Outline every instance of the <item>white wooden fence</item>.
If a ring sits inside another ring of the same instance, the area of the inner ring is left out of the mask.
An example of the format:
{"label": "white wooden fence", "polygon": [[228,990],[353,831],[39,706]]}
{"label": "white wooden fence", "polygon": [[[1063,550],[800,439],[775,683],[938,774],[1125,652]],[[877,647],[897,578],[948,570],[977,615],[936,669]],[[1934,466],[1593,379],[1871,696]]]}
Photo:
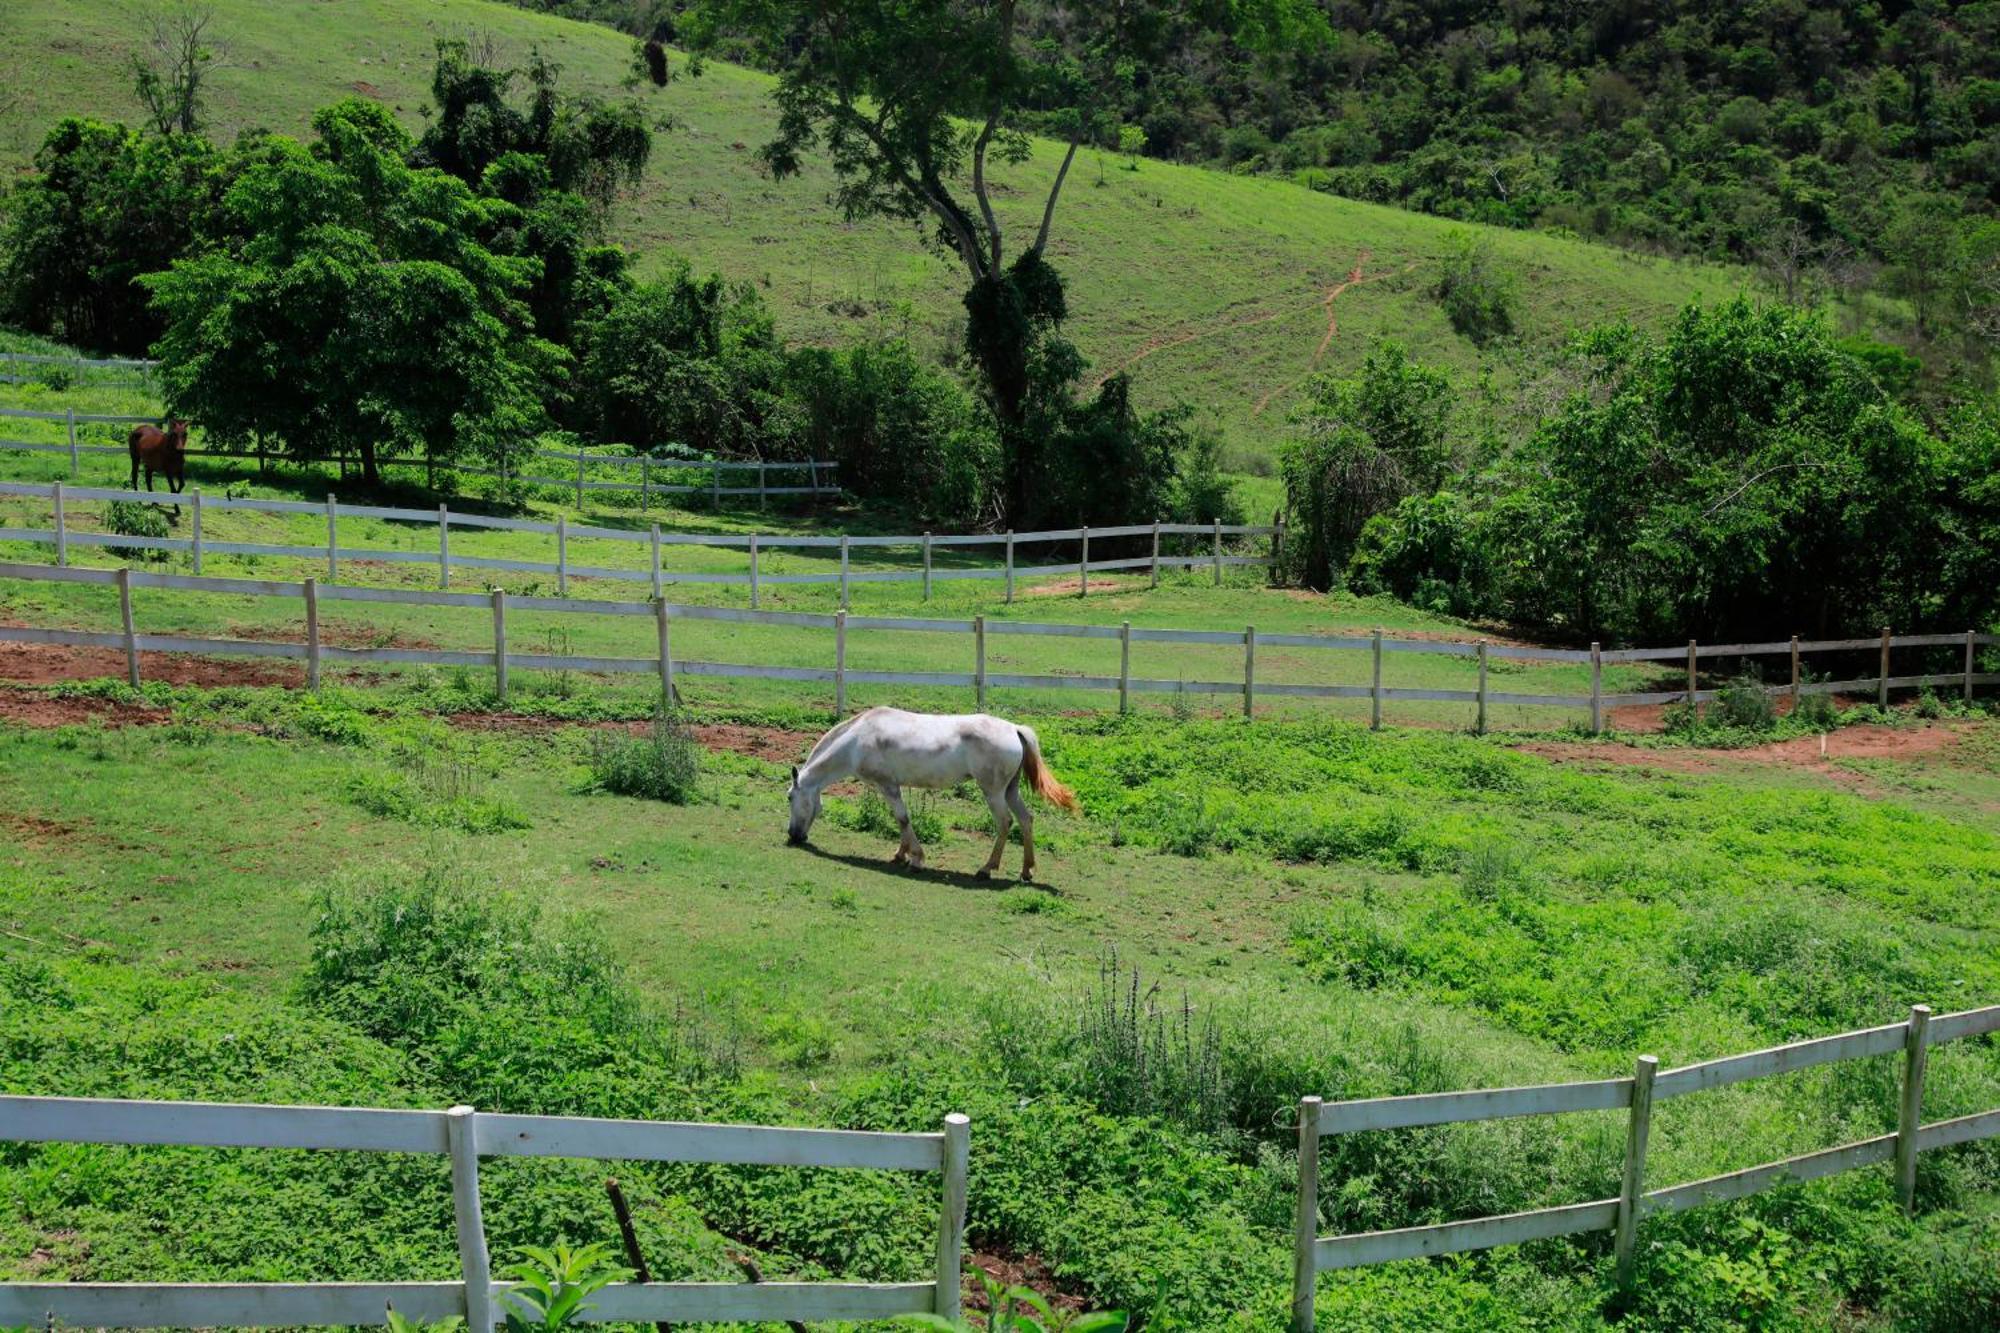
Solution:
{"label": "white wooden fence", "polygon": [[[1373,727],[1382,726],[1385,703],[1454,702],[1474,705],[1476,729],[1484,732],[1492,705],[1586,710],[1599,730],[1608,707],[1714,700],[1721,691],[1695,688],[1694,657],[1784,651],[1792,655],[1791,697],[1873,688],[1885,703],[1890,689],[1946,684],[1971,698],[1975,686],[2000,684],[2000,674],[1975,672],[1975,648],[2000,643],[1997,635],[1927,635],[1612,652],[1394,638],[1381,632],[1348,636],[1206,630],[1012,621],[986,618],[952,619],[768,611],[636,601],[363,587],[314,580],[278,581],[0,562],[0,578],[114,586],[120,591],[122,631],[109,632],[0,626],[0,641],[123,648],[131,684],[140,684],[140,652],[155,651],[304,659],[310,686],[318,687],[322,662],[410,663],[493,669],[497,694],[506,699],[509,667],[658,674],[663,697],[672,700],[676,676],[762,679],[834,685],[834,717],[845,716],[851,684],[895,684],[969,689],[982,710],[990,687],[1115,692],[1122,713],[1135,693],[1239,694],[1247,717],[1260,697],[1368,699]],[[294,643],[136,633],[132,593],[146,589],[303,599],[307,641]],[[322,600],[491,609],[492,651],[336,647],[320,643],[319,606]],[[832,631],[830,668],[679,660],[672,651],[671,628],[675,620],[702,620]],[[526,611],[650,617],[657,621],[657,653],[638,658],[517,653],[508,645],[506,612]],[[987,638],[1010,635],[1112,640],[1120,646],[1118,675],[997,673],[987,671]],[[969,641],[970,672],[848,670],[846,649],[849,632],[896,631],[965,636]],[[1258,646],[1368,653],[1371,677],[1369,685],[1260,682],[1255,671]],[[1242,675],[1234,680],[1135,678],[1130,669],[1134,642],[1241,647]],[[1591,664],[1590,694],[1558,694],[1492,690],[1486,668],[1490,659]],[[1384,685],[1384,659],[1397,654],[1446,655],[1477,659],[1476,689],[1403,688]],[[1602,689],[1602,663],[1678,657],[1690,653],[1689,687],[1686,691],[1607,693]],[[1854,650],[1881,647],[1880,676],[1804,683],[1798,665],[1805,652]],[[1890,648],[1964,646],[1964,670],[1944,674],[1890,676]],[[101,544],[161,545],[166,539],[93,536]]]}
{"label": "white wooden fence", "polygon": [[[1933,1017],[1928,1006],[1918,1005],[1900,1022],[1657,1072],[1656,1057],[1640,1056],[1633,1077],[1558,1084],[1323,1103],[1317,1096],[1301,1098],[1298,1125],[1299,1185],[1296,1205],[1293,1322],[1294,1333],[1313,1333],[1316,1277],[1322,1271],[1487,1248],[1590,1231],[1612,1231],[1619,1282],[1628,1285],[1633,1272],[1638,1222],[1646,1215],[1746,1197],[1790,1180],[1807,1181],[1885,1161],[1894,1161],[1897,1193],[1906,1210],[1913,1207],[1917,1155],[1923,1152],[2000,1135],[2000,1109],[1924,1125],[1921,1106],[1928,1050],[1933,1046],[2000,1030],[2000,1005]],[[1319,1140],[1333,1134],[1598,1110],[1625,1110],[1628,1121],[1622,1188],[1617,1198],[1444,1224],[1329,1237],[1318,1236]],[[1831,1062],[1897,1053],[1904,1054],[1897,1132],[1693,1182],[1647,1191],[1645,1170],[1652,1106],[1660,1101]]]}
{"label": "white wooden fence", "polygon": [[[148,378],[158,365],[157,361],[119,358],[95,360],[84,357],[11,352],[0,352],[0,383],[26,384],[43,382],[45,376],[30,371],[23,373],[12,370],[18,366],[59,366],[80,378],[89,373],[95,385],[142,387],[150,383]],[[96,375],[101,371],[128,372],[121,377],[109,379]]]}
{"label": "white wooden fence", "polygon": [[[837,462],[814,460],[731,461],[694,460],[532,449],[520,454],[521,459],[557,461],[575,469],[564,477],[523,473],[503,454],[497,468],[483,468],[452,461],[433,464],[419,459],[386,459],[379,465],[493,478],[497,481],[572,490],[580,507],[587,492],[638,492],[643,508],[655,495],[707,495],[718,508],[723,496],[739,497],[818,496],[839,494]],[[78,478],[83,454],[127,456],[126,446],[81,443],[78,425],[159,423],[161,417],[0,408],[0,418],[64,422],[66,441],[57,443],[0,439],[0,450],[67,454],[71,479]],[[266,465],[270,455],[222,450],[188,449],[187,456]],[[639,473],[638,481],[608,481],[589,477],[590,469],[601,467]],[[356,456],[333,456],[313,461],[343,467],[360,465]],[[754,471],[757,484],[724,484],[725,473],[738,478]],[[771,484],[773,474],[797,478],[791,483]],[[0,376],[0,383],[20,382],[23,377]],[[706,473],[706,482],[686,480]]]}
{"label": "white wooden fence", "polygon": [[[643,530],[508,518],[452,512],[442,503],[434,510],[339,504],[330,494],[324,503],[206,497],[195,487],[179,496],[193,513],[188,537],[151,538],[72,530],[66,506],[81,501],[171,502],[175,497],[154,492],[48,483],[0,482],[0,495],[44,499],[51,505],[51,528],[0,527],[0,539],[52,545],[58,565],[66,565],[73,545],[189,553],[197,574],[207,553],[325,559],[329,582],[338,577],[340,559],[436,565],[440,589],[450,588],[454,568],[554,574],[559,594],[567,595],[571,576],[648,583],[655,598],[668,583],[700,583],[748,586],[750,607],[757,608],[762,587],[773,584],[838,584],[845,608],[850,583],[920,582],[927,601],[934,580],[1001,580],[1011,602],[1016,578],[1076,574],[1086,595],[1091,572],[1149,570],[1155,587],[1162,569],[1211,567],[1218,585],[1226,567],[1269,564],[1265,558],[1224,554],[1223,538],[1270,536],[1274,560],[1282,550],[1282,526],[1153,524],[1027,532],[845,536],[664,533],[656,523]],[[203,515],[218,510],[325,516],[326,543],[314,546],[204,541]],[[554,538],[554,562],[453,554],[450,531],[454,527],[539,533]],[[437,535],[434,551],[342,546],[338,535],[341,518],[386,520],[420,525]],[[678,572],[663,566],[663,549],[678,546],[743,549],[748,557],[748,573]],[[611,541],[648,548],[649,561],[644,567],[588,566],[572,563],[567,546],[572,539]],[[760,555],[774,549],[814,550],[838,556],[838,571],[764,575]],[[851,570],[852,549],[910,548],[922,557],[918,570]],[[1000,566],[933,568],[935,549],[1002,547]],[[1076,562],[1018,566],[1017,546],[1073,541],[1080,543]],[[1091,561],[1090,541],[1151,536],[1151,556]],[[1161,555],[1162,536],[1206,538],[1207,553],[1189,556]]]}
{"label": "white wooden fence", "polygon": [[199,1327],[377,1325],[389,1308],[422,1321],[463,1315],[471,1329],[487,1330],[500,1321],[507,1287],[491,1277],[480,1197],[480,1157],[558,1157],[940,1172],[942,1189],[933,1281],[897,1283],[620,1283],[603,1288],[580,1317],[588,1322],[677,1321],[873,1320],[929,1311],[952,1319],[959,1315],[969,1136],[967,1117],[948,1114],[939,1133],[893,1133],[482,1113],[465,1106],[440,1111],[0,1096],[0,1141],[160,1145],[449,1154],[461,1278],[457,1281],[285,1283],[0,1283],[0,1326]]}

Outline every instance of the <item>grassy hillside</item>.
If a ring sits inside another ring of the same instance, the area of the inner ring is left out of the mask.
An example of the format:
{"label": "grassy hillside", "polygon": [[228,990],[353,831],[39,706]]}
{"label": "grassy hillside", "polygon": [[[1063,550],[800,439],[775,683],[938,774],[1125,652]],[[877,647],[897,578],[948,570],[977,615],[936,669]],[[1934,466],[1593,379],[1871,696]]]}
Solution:
{"label": "grassy hillside", "polygon": [[[1285,183],[1145,161],[1129,172],[1119,159],[1085,155],[1074,171],[1055,233],[1054,254],[1071,285],[1072,332],[1099,372],[1132,367],[1144,401],[1192,400],[1252,452],[1263,452],[1282,427],[1289,394],[1316,366],[1349,367],[1375,335],[1401,338],[1422,356],[1470,371],[1479,359],[1428,296],[1433,266],[1456,226],[1435,218],[1332,198]],[[765,76],[713,64],[700,79],[680,77],[652,103],[679,123],[660,140],[638,196],[621,206],[614,229],[655,263],[668,248],[760,286],[789,337],[824,341],[903,331],[928,349],[957,345],[959,271],[920,249],[912,230],[884,223],[844,224],[826,204],[826,172],[775,184],[758,171],[754,151],[772,123]],[[420,125],[435,39],[490,38],[502,59],[519,59],[535,44],[561,61],[569,85],[613,93],[630,62],[627,40],[612,31],[475,0],[335,0],[307,5],[216,0],[217,24],[231,63],[216,76],[212,118],[219,134],[254,125],[300,134],[313,108],[356,92],[385,100],[413,127]],[[59,0],[9,0],[0,61],[0,160],[22,164],[51,120],[69,112],[132,120],[138,111],[124,67],[143,5],[125,0],[78,6]],[[1492,229],[1494,248],[1521,269],[1525,337],[1549,340],[1581,323],[1618,316],[1649,322],[1693,297],[1714,298],[1738,286],[1738,274],[1535,234]],[[1009,225],[1023,225],[1056,161],[1045,144],[1030,163],[999,171],[1001,210]]]}

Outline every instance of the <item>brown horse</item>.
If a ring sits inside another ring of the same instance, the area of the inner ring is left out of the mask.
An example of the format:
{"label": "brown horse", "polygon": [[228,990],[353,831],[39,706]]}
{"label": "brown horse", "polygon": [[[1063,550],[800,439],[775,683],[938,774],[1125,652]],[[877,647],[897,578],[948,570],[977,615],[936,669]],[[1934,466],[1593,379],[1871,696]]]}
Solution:
{"label": "brown horse", "polygon": [[[156,471],[164,476],[172,493],[177,494],[184,488],[188,425],[184,420],[173,419],[164,430],[147,423],[135,426],[128,435],[128,449],[131,461],[130,489],[137,490],[140,469],[144,467],[147,491],[153,491],[153,479]],[[173,509],[177,520],[179,509],[177,503]]]}

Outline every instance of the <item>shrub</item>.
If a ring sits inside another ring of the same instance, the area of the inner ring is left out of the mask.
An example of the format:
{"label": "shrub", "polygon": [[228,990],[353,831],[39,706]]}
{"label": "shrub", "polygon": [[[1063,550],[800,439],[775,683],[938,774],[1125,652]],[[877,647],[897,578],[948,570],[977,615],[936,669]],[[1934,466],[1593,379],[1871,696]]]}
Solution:
{"label": "shrub", "polygon": [[291,718],[293,726],[305,736],[342,745],[363,745],[368,737],[366,716],[345,700],[335,695],[308,692],[294,697],[291,703]]}
{"label": "shrub", "polygon": [[[106,504],[104,514],[106,527],[113,533],[124,536],[160,539],[171,535],[167,519],[155,505],[140,502],[112,501]],[[165,562],[169,553],[161,549],[116,547],[124,558],[153,562]]]}
{"label": "shrub", "polygon": [[1753,671],[1730,679],[1718,693],[1712,720],[1725,726],[1745,730],[1767,730],[1776,720],[1775,704],[1770,691],[1764,687],[1760,677]]}
{"label": "shrub", "polygon": [[1481,346],[1513,331],[1518,279],[1513,269],[1498,258],[1489,240],[1458,232],[1451,237],[1433,291],[1456,331]]}
{"label": "shrub", "polygon": [[683,717],[677,711],[658,709],[647,732],[640,735],[600,731],[592,737],[588,759],[594,790],[679,804],[689,803],[695,796],[700,767],[700,746]]}

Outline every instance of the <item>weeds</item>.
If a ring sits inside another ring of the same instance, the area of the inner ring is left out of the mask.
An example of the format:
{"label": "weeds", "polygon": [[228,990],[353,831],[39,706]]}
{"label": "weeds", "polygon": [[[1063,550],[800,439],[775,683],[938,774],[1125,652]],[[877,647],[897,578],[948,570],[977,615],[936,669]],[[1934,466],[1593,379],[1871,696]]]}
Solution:
{"label": "weeds", "polygon": [[[105,523],[110,532],[123,536],[163,540],[171,534],[168,522],[155,505],[129,501],[111,501],[106,504],[104,512]],[[119,546],[115,548],[124,558],[152,563],[165,562],[169,553],[163,549]]]}
{"label": "weeds", "polygon": [[660,801],[673,804],[687,804],[696,797],[702,749],[682,714],[662,708],[656,712],[648,732],[637,736],[621,732],[597,731],[591,738],[588,759],[593,790]]}

